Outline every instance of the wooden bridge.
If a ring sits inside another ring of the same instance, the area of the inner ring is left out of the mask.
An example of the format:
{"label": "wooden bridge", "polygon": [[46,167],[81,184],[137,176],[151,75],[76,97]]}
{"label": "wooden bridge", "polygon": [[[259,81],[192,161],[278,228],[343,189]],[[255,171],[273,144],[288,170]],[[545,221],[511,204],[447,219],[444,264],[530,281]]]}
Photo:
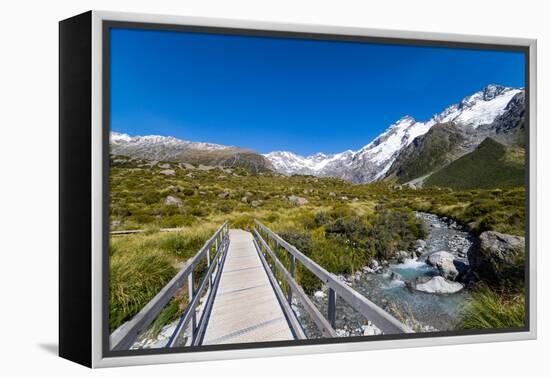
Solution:
{"label": "wooden bridge", "polygon": [[[308,338],[292,306],[293,298],[301,304],[322,337],[336,337],[336,298],[340,298],[386,334],[413,332],[411,330],[375,304],[342,282],[334,275],[324,269],[258,221],[254,221],[256,226],[252,232],[234,229],[229,230],[227,222],[222,225],[197,253],[176,275],[141,311],[111,334],[110,341],[112,350],[126,350],[131,348],[139,337],[151,324],[172,298],[187,285],[188,304],[165,347],[193,345],[227,344],[304,339]],[[328,287],[328,309],[325,317],[295,280],[295,272],[297,264],[301,265]]]}

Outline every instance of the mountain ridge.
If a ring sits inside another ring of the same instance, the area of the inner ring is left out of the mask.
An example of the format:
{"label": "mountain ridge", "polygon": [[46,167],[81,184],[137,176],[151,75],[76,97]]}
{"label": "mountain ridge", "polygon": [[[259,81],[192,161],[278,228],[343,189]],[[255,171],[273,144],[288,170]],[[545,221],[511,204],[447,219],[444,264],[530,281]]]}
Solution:
{"label": "mountain ridge", "polygon": [[328,155],[322,153],[318,153],[306,157],[286,151],[271,152],[264,155],[281,174],[309,174],[319,176],[331,176],[349,180],[354,182],[363,183],[384,179],[400,153],[417,138],[423,136],[434,126],[438,124],[452,122],[465,132],[475,133],[477,129],[491,123],[505,112],[506,108],[514,96],[523,93],[523,88],[514,88],[491,84],[481,90],[463,98],[460,102],[449,106],[426,121],[417,121],[412,116],[406,115],[391,125],[382,133],[372,141],[357,151],[348,150],[340,153]]}
{"label": "mountain ridge", "polygon": [[182,162],[200,165],[240,166],[248,169],[253,173],[272,171],[287,175],[308,175],[339,178],[358,183],[362,183],[395,178],[401,183],[432,173],[473,150],[488,136],[505,144],[521,144],[524,127],[525,98],[523,89],[490,84],[479,91],[465,97],[460,102],[448,106],[425,121],[418,121],[410,115],[403,116],[370,142],[356,151],[348,150],[334,154],[316,153],[305,157],[289,151],[273,151],[263,155],[245,148],[202,142],[192,142],[173,137],[156,135],[138,136],[112,132],[110,137],[111,153],[151,160]]}
{"label": "mountain ridge", "polygon": [[258,173],[275,170],[273,166],[265,157],[250,149],[203,142],[192,142],[169,136],[150,135],[146,136],[132,136],[123,133],[111,132],[110,137],[111,154],[158,161],[168,161],[198,165],[233,167],[241,167],[247,169],[252,173]]}

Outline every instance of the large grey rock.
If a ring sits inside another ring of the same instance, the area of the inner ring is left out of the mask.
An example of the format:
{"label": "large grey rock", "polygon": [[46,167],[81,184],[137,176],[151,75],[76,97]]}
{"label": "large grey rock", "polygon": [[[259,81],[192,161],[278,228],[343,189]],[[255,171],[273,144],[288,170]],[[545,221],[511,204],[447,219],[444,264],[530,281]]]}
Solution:
{"label": "large grey rock", "polygon": [[161,171],[158,173],[164,175],[168,176],[172,176],[176,174],[175,170],[171,169],[166,169]]}
{"label": "large grey rock", "polygon": [[307,204],[309,202],[306,198],[300,197],[293,195],[292,195],[288,197],[288,200],[293,204],[299,206]]}
{"label": "large grey rock", "polygon": [[446,279],[455,280],[459,274],[459,272],[455,265],[455,260],[454,256],[450,253],[446,251],[439,251],[441,252],[436,252],[430,255],[427,260],[427,263],[438,269],[439,273]]}
{"label": "large grey rock", "polygon": [[441,294],[450,294],[455,293],[463,289],[464,286],[460,283],[446,280],[443,276],[436,276],[434,277],[418,277],[415,281],[408,283],[409,287],[415,290],[424,292],[428,293]]}
{"label": "large grey rock", "polygon": [[179,167],[183,169],[195,169],[195,168],[192,164],[186,163],[179,163]]}
{"label": "large grey rock", "polygon": [[375,271],[379,269],[380,267],[380,265],[376,259],[372,259],[369,265],[370,268]]}
{"label": "large grey rock", "polygon": [[181,207],[182,205],[182,201],[180,198],[173,196],[170,195],[166,197],[164,202],[166,205],[173,206]]}
{"label": "large grey rock", "polygon": [[403,263],[405,259],[407,259],[411,257],[411,255],[409,252],[402,250],[401,251],[397,251],[395,256],[398,262]]}
{"label": "large grey rock", "polygon": [[425,240],[419,239],[412,243],[412,248],[415,252],[420,253],[423,251],[427,244]]}
{"label": "large grey rock", "polygon": [[220,193],[219,192],[218,197],[224,199],[229,197],[230,196],[230,192],[228,191],[224,191]]}
{"label": "large grey rock", "polygon": [[524,272],[525,238],[506,234],[491,231],[487,231],[480,234],[478,248],[473,248],[468,254],[468,258],[471,269],[476,273],[479,278],[491,282],[496,283],[509,280],[522,279]]}

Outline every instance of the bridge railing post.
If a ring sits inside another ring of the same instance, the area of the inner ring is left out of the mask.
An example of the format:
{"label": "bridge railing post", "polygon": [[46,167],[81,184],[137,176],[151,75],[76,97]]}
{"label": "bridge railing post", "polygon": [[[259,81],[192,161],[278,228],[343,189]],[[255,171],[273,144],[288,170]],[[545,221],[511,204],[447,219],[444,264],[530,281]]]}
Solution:
{"label": "bridge railing post", "polygon": [[[211,261],[211,248],[209,248],[207,255],[207,271],[209,267],[210,269]],[[208,276],[209,284],[208,288],[210,289],[212,285],[212,276],[211,274]],[[217,251],[217,248],[216,248],[214,253],[218,252]]]}
{"label": "bridge railing post", "polygon": [[[290,259],[289,272],[292,278],[295,278],[295,256],[291,254],[290,255]],[[293,296],[291,285],[288,285],[288,303],[291,304],[292,304],[292,294]]]}
{"label": "bridge railing post", "polygon": [[328,319],[333,329],[336,329],[336,292],[331,288],[329,288],[328,299]]}
{"label": "bridge railing post", "polygon": [[[194,277],[193,271],[191,271],[188,277],[188,284],[189,302],[190,304],[194,296],[194,284],[193,275]],[[195,338],[196,322],[196,314],[193,308],[194,313],[192,315],[191,324],[190,329],[191,327],[191,333],[190,337],[193,342]]]}

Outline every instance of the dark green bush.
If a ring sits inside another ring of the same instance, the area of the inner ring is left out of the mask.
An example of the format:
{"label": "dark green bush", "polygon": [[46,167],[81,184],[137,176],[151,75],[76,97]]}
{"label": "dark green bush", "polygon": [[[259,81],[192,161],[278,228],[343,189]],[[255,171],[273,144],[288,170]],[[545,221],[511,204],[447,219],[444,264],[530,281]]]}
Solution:
{"label": "dark green bush", "polygon": [[297,231],[289,230],[278,233],[280,237],[295,247],[301,252],[307,256],[311,256],[311,254],[313,247],[313,242],[311,237],[309,233]]}

